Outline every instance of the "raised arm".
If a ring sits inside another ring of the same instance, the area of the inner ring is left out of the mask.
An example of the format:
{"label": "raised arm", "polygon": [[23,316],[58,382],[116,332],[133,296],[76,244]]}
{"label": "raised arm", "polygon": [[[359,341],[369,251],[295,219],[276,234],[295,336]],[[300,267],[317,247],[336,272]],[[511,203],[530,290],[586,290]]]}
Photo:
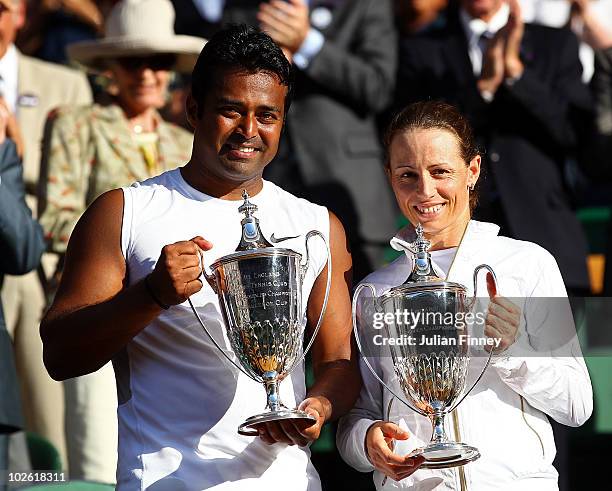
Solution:
{"label": "raised arm", "polygon": [[165,246],[153,272],[148,277],[149,287],[142,281],[128,287],[125,261],[120,247],[123,204],[122,190],[113,190],[102,195],[89,207],[78,223],[70,239],[62,279],[54,302],[40,325],[44,348],[44,362],[51,376],[57,381],[93,372],[105,364],[162,311],[160,304],[175,305],[201,289],[198,248],[208,249],[212,246],[201,237]]}
{"label": "raised arm", "polygon": [[388,0],[375,0],[354,2],[353,8],[363,10],[363,16],[359,21],[359,27],[355,31],[352,47],[350,51],[338,44],[334,39],[326,38],[322,48],[305,70],[306,74],[319,85],[349,100],[352,104],[369,112],[378,112],[386,108],[393,96],[397,63],[397,35],[393,20],[392,5]]}
{"label": "raised arm", "polygon": [[340,7],[337,15],[340,23],[345,22],[349,28],[336,33],[332,27],[329,32],[322,32],[310,25],[308,8],[306,0],[271,1],[261,2],[258,17],[262,28],[292,57],[295,64],[302,71],[325,93],[329,92],[333,97],[366,113],[382,111],[390,102],[392,97],[397,63],[397,36],[393,21],[391,0],[347,0],[345,7]]}

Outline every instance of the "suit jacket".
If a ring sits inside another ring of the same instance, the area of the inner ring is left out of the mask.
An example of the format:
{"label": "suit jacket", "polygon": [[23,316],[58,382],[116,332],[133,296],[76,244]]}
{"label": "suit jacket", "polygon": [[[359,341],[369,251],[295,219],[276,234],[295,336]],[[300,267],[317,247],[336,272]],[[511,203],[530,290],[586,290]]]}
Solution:
{"label": "suit jacket", "polygon": [[23,163],[24,179],[28,196],[28,203],[33,211],[37,210],[33,198],[36,194],[38,181],[43,131],[48,112],[60,105],[73,104],[88,104],[92,102],[91,90],[85,74],[62,66],[46,62],[18,53],[18,86],[17,119],[24,140],[25,148]]}
{"label": "suit jacket", "polygon": [[479,93],[469,56],[466,37],[457,15],[451,15],[445,26],[432,32],[402,41],[400,49],[400,66],[397,98],[402,104],[431,98],[445,100],[458,106],[472,123],[480,146],[484,149],[481,205],[476,209],[486,216],[490,208],[500,206],[504,232],[515,238],[534,242],[546,248],[555,256],[567,285],[573,288],[588,288],[586,264],[587,245],[583,231],[570,205],[570,198],[563,179],[563,167],[566,159],[575,149],[580,137],[580,128],[591,116],[592,102],[587,88],[582,82],[577,40],[570,31],[526,24],[521,47],[521,58],[525,67],[522,77],[512,85],[502,83],[492,103],[486,103]]}
{"label": "suit jacket", "polygon": [[296,93],[288,117],[288,132],[305,186],[315,190],[315,197],[342,217],[350,237],[357,232],[361,238],[368,242],[386,243],[395,232],[396,207],[383,168],[383,154],[376,123],[376,116],[392,102],[397,62],[397,37],[393,23],[391,2],[384,0],[345,0],[332,2],[311,1],[311,12],[321,4],[328,6],[332,13],[331,23],[320,31],[326,36],[324,46],[304,71],[298,70],[296,80]]}
{"label": "suit jacket", "polygon": [[[390,0],[310,0],[311,24],[325,36],[324,46],[304,71],[297,70],[296,91],[287,121],[287,135],[291,148],[271,163],[265,175],[283,187],[299,195],[294,182],[298,178],[295,172],[277,173],[274,168],[287,166],[286,158],[295,159],[300,176],[306,189],[305,197],[328,207],[340,217],[354,246],[364,242],[385,244],[395,231],[396,206],[383,171],[383,154],[377,131],[376,115],[392,101],[397,61],[397,39]],[[175,28],[177,32],[209,36],[220,26],[204,23],[190,0],[174,0],[177,13]],[[256,0],[226,0],[221,23],[244,23],[257,26],[256,13],[260,2]],[[312,14],[316,9],[326,9],[330,23],[325,26],[318,25]]]}
{"label": "suit jacket", "polygon": [[[42,231],[37,222],[32,219],[31,213],[25,202],[25,197],[21,163],[17,155],[15,145],[8,138],[0,146],[0,285],[5,274],[25,274],[37,266],[45,246]],[[5,326],[3,312],[0,304],[0,434],[15,431],[22,426],[22,422],[17,377],[14,365],[12,343]]]}
{"label": "suit jacket", "polygon": [[594,179],[605,179],[609,182],[612,178],[612,160],[610,156],[612,152],[612,48],[595,52],[594,74],[591,83],[592,90],[594,95],[595,111],[595,122],[593,142],[588,149],[586,161],[589,173]]}

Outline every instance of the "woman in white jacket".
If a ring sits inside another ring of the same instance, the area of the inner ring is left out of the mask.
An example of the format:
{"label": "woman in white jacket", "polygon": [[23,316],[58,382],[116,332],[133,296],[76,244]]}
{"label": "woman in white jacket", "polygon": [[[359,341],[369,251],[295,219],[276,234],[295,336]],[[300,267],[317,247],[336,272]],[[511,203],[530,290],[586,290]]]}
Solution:
{"label": "woman in white jacket", "polygon": [[[363,472],[373,471],[377,489],[536,490],[557,490],[557,474],[552,464],[555,454],[555,446],[548,416],[565,425],[579,426],[590,417],[592,410],[592,391],[589,376],[579,347],[563,281],[555,260],[546,250],[534,244],[498,236],[499,226],[471,220],[471,211],[475,203],[474,187],[480,175],[480,158],[468,123],[453,107],[441,102],[423,102],[409,106],[394,119],[386,134],[387,172],[401,210],[411,223],[391,241],[393,248],[406,251],[406,244],[414,238],[414,225],[421,224],[431,245],[433,265],[439,277],[466,285],[470,290],[474,268],[483,262],[492,266],[497,275],[497,289],[489,276],[476,295],[489,299],[484,336],[501,340],[489,367],[475,389],[446,420],[446,431],[450,438],[476,446],[482,457],[463,467],[436,470],[418,469],[422,459],[408,456],[411,451],[425,445],[431,437],[431,422],[396,401],[388,406],[393,396],[381,386],[362,361],[363,388],[357,404],[340,422],[337,435],[338,450],[349,464]],[[409,252],[364,280],[374,285],[379,293],[403,283],[412,269],[412,260]],[[398,393],[402,394],[389,357],[368,358],[376,373]],[[472,357],[468,378],[474,379],[485,364],[487,357]]]}

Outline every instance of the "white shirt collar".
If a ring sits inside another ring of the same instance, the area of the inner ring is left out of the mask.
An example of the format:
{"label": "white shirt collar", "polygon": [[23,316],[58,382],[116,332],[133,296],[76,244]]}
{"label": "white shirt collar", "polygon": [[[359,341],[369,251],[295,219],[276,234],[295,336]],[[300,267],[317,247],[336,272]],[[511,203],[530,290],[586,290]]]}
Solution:
{"label": "white shirt collar", "polygon": [[[460,247],[467,243],[471,246],[474,241],[478,241],[484,237],[491,236],[495,236],[499,233],[500,227],[492,223],[470,220],[462,241]],[[416,235],[414,227],[410,223],[404,227],[389,241],[392,248],[398,251],[403,251],[409,254],[409,245],[416,239]]]}
{"label": "white shirt collar", "polygon": [[[455,254],[453,270],[452,274],[447,275],[450,271],[444,272],[433,262],[434,272],[440,277],[446,277],[446,281],[454,281],[464,273],[462,270],[466,264],[470,264],[469,260],[474,256],[481,253],[483,245],[487,240],[498,235],[500,228],[498,225],[492,223],[470,220],[465,233],[461,241]],[[416,239],[415,229],[410,223],[403,228],[389,241],[392,248],[398,251],[404,251],[408,266],[408,271],[412,270],[412,254],[409,248],[410,243]]]}
{"label": "white shirt collar", "polygon": [[4,97],[11,111],[15,113],[18,95],[18,56],[16,48],[12,43],[8,48],[4,56],[0,60],[0,75],[2,78],[0,85]]}
{"label": "white shirt collar", "polygon": [[476,18],[472,18],[464,9],[460,9],[460,20],[467,38],[470,44],[477,43],[480,37],[483,33],[488,31],[489,33],[494,34],[500,29],[506,25],[510,11],[509,6],[504,2],[499,9],[490,20],[489,22]]}

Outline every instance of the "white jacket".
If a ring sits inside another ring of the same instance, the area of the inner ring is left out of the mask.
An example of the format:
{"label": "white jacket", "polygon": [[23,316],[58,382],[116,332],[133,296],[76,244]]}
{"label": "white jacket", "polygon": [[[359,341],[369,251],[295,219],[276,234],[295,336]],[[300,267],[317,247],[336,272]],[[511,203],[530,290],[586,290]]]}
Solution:
{"label": "white jacket", "polygon": [[[535,244],[498,236],[499,227],[493,224],[471,221],[458,250],[447,280],[464,284],[472,295],[474,267],[485,262],[496,271],[499,294],[519,303],[523,314],[518,340],[507,352],[494,358],[478,385],[456,410],[456,417],[448,415],[445,423],[448,437],[478,447],[482,457],[460,469],[420,470],[398,483],[390,479],[382,487],[383,475],[376,470],[373,477],[377,489],[446,490],[557,490],[557,473],[552,464],[556,451],[551,427],[546,415],[565,425],[578,426],[584,423],[592,414],[592,392],[590,380],[576,337],[566,292],[558,266],[550,253]],[[431,422],[395,400],[389,416],[387,410],[391,395],[371,374],[361,359],[361,369],[364,385],[356,405],[340,422],[337,435],[337,444],[344,461],[363,473],[375,470],[366,456],[364,445],[366,431],[374,421],[387,419],[398,424],[410,433],[409,440],[396,442],[395,451],[403,455],[427,443],[431,436]],[[412,268],[412,259],[405,254],[391,264],[369,275],[364,281],[375,285],[378,294],[404,282]],[[389,358],[368,358],[380,377],[402,395]],[[468,379],[473,381],[484,365],[486,357],[472,357]],[[402,245],[401,237],[413,232],[411,227],[402,231],[392,242],[395,248]],[[478,298],[488,297],[485,281],[479,281]],[[560,297],[552,303],[542,299]],[[559,339],[566,344],[558,349]]]}

